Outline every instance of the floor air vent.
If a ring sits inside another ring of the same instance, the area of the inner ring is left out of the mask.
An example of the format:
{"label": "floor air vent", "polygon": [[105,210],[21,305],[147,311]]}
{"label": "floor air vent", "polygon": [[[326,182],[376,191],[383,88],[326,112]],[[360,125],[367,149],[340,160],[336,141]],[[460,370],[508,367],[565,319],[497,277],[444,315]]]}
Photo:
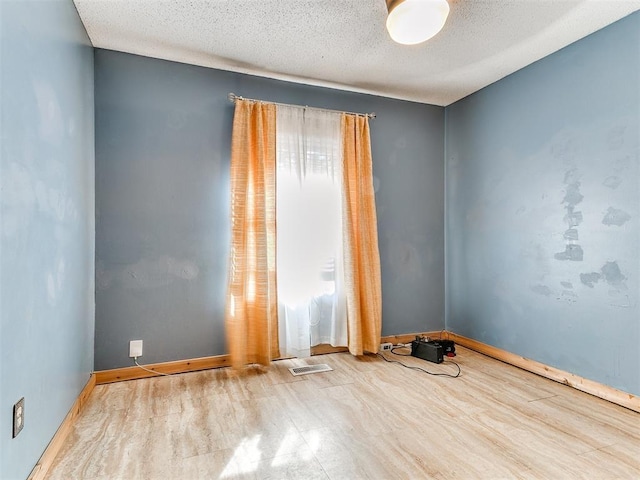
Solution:
{"label": "floor air vent", "polygon": [[326,364],[318,364],[316,365],[310,365],[306,366],[289,368],[289,369],[293,376],[297,376],[315,373],[331,371],[333,369]]}

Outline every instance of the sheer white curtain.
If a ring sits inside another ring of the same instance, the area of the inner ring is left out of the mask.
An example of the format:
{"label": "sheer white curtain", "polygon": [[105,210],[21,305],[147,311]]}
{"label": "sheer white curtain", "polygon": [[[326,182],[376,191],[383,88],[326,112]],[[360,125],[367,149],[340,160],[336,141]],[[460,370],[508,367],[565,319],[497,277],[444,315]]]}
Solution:
{"label": "sheer white curtain", "polygon": [[326,343],[336,346],[347,346],[347,313],[344,286],[341,189],[342,161],[341,114],[278,105],[276,117],[277,199],[277,279],[280,352],[282,356],[309,357],[311,346]]}

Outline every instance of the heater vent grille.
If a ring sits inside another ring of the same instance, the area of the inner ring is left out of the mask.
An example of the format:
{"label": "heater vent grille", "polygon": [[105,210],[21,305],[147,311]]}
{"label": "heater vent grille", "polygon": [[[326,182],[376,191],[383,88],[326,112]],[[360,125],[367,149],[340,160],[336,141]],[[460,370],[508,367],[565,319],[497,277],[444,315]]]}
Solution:
{"label": "heater vent grille", "polygon": [[306,366],[289,368],[289,369],[293,376],[297,376],[315,373],[325,372],[334,370],[326,364],[318,364],[316,365],[310,365]]}

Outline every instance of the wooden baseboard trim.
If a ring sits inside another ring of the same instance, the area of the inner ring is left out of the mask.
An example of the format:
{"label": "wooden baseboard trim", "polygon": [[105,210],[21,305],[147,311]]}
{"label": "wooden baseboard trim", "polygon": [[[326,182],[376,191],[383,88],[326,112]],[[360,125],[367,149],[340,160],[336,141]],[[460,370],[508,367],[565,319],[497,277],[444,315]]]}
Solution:
{"label": "wooden baseboard trim", "polygon": [[528,371],[571,387],[640,413],[640,397],[614,388],[544,364],[483,343],[451,332],[446,332],[449,338],[459,345]]}
{"label": "wooden baseboard trim", "polygon": [[[172,374],[186,373],[191,372],[230,366],[230,360],[228,355],[214,356],[183,360],[158,363],[143,365],[144,367],[157,373],[148,372],[136,366],[119,368],[94,372],[97,380],[95,384],[104,384],[153,377],[157,376],[161,373]],[[336,347],[326,344],[322,344],[311,348],[311,355],[320,355],[334,353],[348,352],[348,347]],[[284,357],[276,360],[286,359]]]}
{"label": "wooden baseboard trim", "polygon": [[73,405],[35,466],[31,472],[27,480],[43,480],[47,474],[60,450],[71,430],[75,421],[88,399],[96,384],[96,375],[92,374],[89,380],[80,393]]}
{"label": "wooden baseboard trim", "polygon": [[339,353],[348,352],[348,347],[335,347],[329,344],[319,344],[319,345],[311,347],[311,355],[322,355],[326,354]]}
{"label": "wooden baseboard trim", "polygon": [[[446,335],[446,331],[442,330],[437,331],[422,332],[385,336],[381,337],[381,343],[393,343],[394,345],[400,343],[409,343],[416,338],[416,336],[435,338],[441,338],[442,334]],[[311,355],[319,355],[337,353],[343,353],[349,351],[348,347],[334,347],[329,344],[321,344],[311,348]]]}
{"label": "wooden baseboard trim", "polygon": [[142,366],[157,373],[153,373],[136,366],[119,368],[95,372],[96,380],[96,384],[103,384],[129,380],[139,379],[158,376],[161,373],[169,374],[184,373],[209,369],[225,367],[230,365],[229,355],[214,356],[150,364]]}
{"label": "wooden baseboard trim", "polygon": [[381,343],[393,343],[394,345],[398,343],[409,343],[414,340],[415,340],[416,336],[426,337],[433,338],[441,338],[442,335],[446,335],[447,332],[443,330],[439,330],[437,331],[423,332],[404,334],[385,336],[381,337]]}
{"label": "wooden baseboard trim", "polygon": [[[409,343],[417,336],[424,336],[432,338],[447,338],[453,340],[459,345],[528,371],[606,400],[634,411],[640,413],[640,398],[632,394],[618,390],[614,388],[512,353],[448,331],[447,330],[423,332],[385,336],[381,338],[381,343]],[[182,373],[230,366],[229,355],[214,356],[144,365],[149,370],[169,374]],[[96,372],[93,376],[95,384],[101,384],[152,377],[158,375],[134,366]],[[318,355],[345,352],[349,350],[345,347],[333,347],[329,345],[321,345],[312,348],[312,355]]]}
{"label": "wooden baseboard trim", "polygon": [[[99,371],[95,372],[96,384],[102,384],[146,378],[157,376],[161,373],[171,374],[184,373],[209,369],[225,367],[230,365],[230,360],[228,355],[213,356],[191,359],[158,363],[143,365],[147,369],[157,373],[148,372],[136,366],[119,368]],[[420,335],[432,337],[439,337],[443,331],[435,331],[433,332],[425,332],[382,337],[382,342],[401,343],[407,343],[414,339],[416,335]],[[336,347],[326,344],[321,344],[311,348],[311,355],[318,355],[348,352],[348,347]]]}
{"label": "wooden baseboard trim", "polygon": [[[178,360],[171,362],[153,363],[143,366],[148,369],[160,373],[180,373],[195,372],[199,370],[207,370],[212,368],[228,367],[231,363],[228,355],[216,355],[211,357],[194,358],[186,360]],[[101,385],[105,383],[122,382],[128,380],[136,380],[143,378],[155,377],[159,374],[148,372],[139,367],[134,366],[130,367],[116,368],[109,370],[102,370],[95,372],[96,381],[96,385]],[[432,332],[410,333],[400,335],[391,335],[386,337],[382,337],[382,342],[401,343],[407,343],[416,338],[416,335],[422,335],[430,337],[439,337],[442,333],[442,331]],[[334,347],[330,345],[321,344],[311,348],[311,355],[325,355],[329,353],[340,353],[349,351],[348,347]]]}

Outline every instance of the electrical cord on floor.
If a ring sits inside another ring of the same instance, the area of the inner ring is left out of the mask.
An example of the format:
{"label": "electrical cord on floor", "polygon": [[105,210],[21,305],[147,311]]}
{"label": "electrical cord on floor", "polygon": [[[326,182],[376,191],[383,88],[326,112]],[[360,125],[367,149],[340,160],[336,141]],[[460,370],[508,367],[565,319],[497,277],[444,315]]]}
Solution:
{"label": "electrical cord on floor", "polygon": [[146,368],[138,363],[137,361],[137,357],[134,357],[134,361],[135,365],[144,370],[151,373],[158,375],[167,376],[171,376],[171,374],[164,373],[162,372],[156,371]]}
{"label": "electrical cord on floor", "polygon": [[396,350],[400,348],[407,348],[409,347],[403,345],[401,346],[392,347],[390,351],[391,351],[392,354],[399,356],[411,356],[411,354],[407,353],[398,353],[394,350]]}
{"label": "electrical cord on floor", "polygon": [[[381,353],[377,353],[377,356],[381,357],[384,360],[389,363],[396,363],[408,369],[417,370],[430,375],[435,376],[442,376],[452,378],[456,378],[460,376],[461,372],[460,366],[456,363],[452,361],[444,362],[447,364],[452,364],[456,366],[458,371],[455,375],[447,373],[434,373],[422,368],[408,365],[396,360],[391,360],[387,358]],[[394,353],[395,355],[404,356],[410,356],[410,355]],[[393,348],[391,352],[393,353]]]}

